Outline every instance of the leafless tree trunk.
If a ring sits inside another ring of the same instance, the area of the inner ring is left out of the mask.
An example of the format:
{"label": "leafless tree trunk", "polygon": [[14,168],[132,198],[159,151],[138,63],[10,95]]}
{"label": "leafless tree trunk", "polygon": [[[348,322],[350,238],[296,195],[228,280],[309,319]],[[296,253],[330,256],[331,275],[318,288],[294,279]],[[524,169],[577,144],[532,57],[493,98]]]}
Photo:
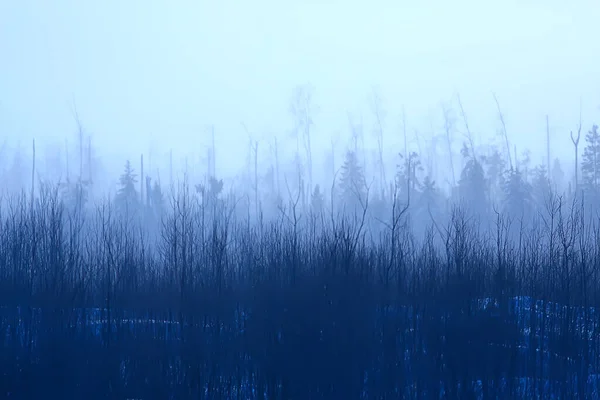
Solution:
{"label": "leafless tree trunk", "polygon": [[384,141],[383,125],[384,113],[382,109],[381,103],[381,99],[378,93],[374,91],[373,107],[373,111],[375,116],[376,122],[375,134],[377,139],[378,153],[378,159],[379,173],[381,196],[383,198],[385,197],[386,181],[387,183],[384,159],[383,155]]}
{"label": "leafless tree trunk", "polygon": [[475,147],[472,133],[469,127],[469,126],[466,114],[463,107],[461,99],[459,94],[457,94],[457,98],[459,106],[465,127],[467,139],[468,139],[471,152],[473,158],[477,163],[477,156]]}
{"label": "leafless tree trunk", "polygon": [[145,184],[144,173],[144,158],[142,153],[140,156],[140,195],[141,205],[145,204],[144,188]]}
{"label": "leafless tree trunk", "polygon": [[32,146],[32,166],[31,187],[31,204],[33,210],[35,195],[35,178],[36,160],[36,156],[35,139],[33,139]]}
{"label": "leafless tree trunk", "polygon": [[505,141],[507,152],[507,156],[509,160],[509,165],[511,170],[513,170],[513,163],[511,155],[509,142],[506,127],[504,116],[502,112],[500,107],[499,102],[494,92],[493,95],[497,107],[498,113],[499,118],[502,126],[502,130]]}
{"label": "leafless tree trunk", "polygon": [[547,114],[546,117],[546,137],[547,155],[546,153],[547,159],[547,169],[548,175],[550,178],[551,171],[551,167],[550,148],[551,148],[550,143],[550,135],[549,122],[549,118]]}
{"label": "leafless tree trunk", "polygon": [[69,165],[69,156],[68,139],[65,139],[65,162],[66,176],[66,180],[67,184],[70,180]]}
{"label": "leafless tree trunk", "polygon": [[451,135],[454,123],[451,119],[450,114],[450,109],[443,107],[444,119],[444,127],[446,139],[447,149],[450,166],[450,171],[452,176],[452,180],[451,180],[453,188],[456,187],[456,177],[453,157],[452,144],[452,139]]}
{"label": "leafless tree trunk", "polygon": [[575,166],[574,164],[575,172],[575,192],[577,193],[579,189],[579,185],[578,172],[579,168],[578,155],[578,148],[581,135],[582,124],[581,111],[581,106],[580,109],[580,115],[578,128],[576,137],[573,135],[573,131],[570,132],[571,139],[574,146],[575,158]]}

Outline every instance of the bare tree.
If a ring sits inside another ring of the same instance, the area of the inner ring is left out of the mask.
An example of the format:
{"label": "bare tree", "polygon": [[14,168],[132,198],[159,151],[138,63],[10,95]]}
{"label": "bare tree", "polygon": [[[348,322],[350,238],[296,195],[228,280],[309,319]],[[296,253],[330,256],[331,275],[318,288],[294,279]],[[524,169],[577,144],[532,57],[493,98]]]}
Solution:
{"label": "bare tree", "polygon": [[465,134],[469,143],[470,148],[473,158],[477,163],[477,156],[473,138],[473,136],[469,127],[469,126],[466,114],[461,101],[460,94],[457,93],[457,99],[463,120],[465,127],[466,132]]}
{"label": "bare tree", "polygon": [[505,140],[507,155],[509,161],[509,165],[511,170],[513,169],[513,164],[508,137],[506,127],[504,116],[501,110],[500,105],[495,93],[492,93],[493,95],[494,100],[496,104],[498,113],[498,116],[500,120],[502,128],[502,133]]}
{"label": "bare tree", "polygon": [[570,133],[571,140],[574,146],[575,158],[575,162],[574,166],[575,172],[575,191],[577,192],[579,189],[579,185],[578,172],[579,168],[578,155],[578,148],[581,135],[582,124],[581,109],[581,103],[580,106],[580,111],[579,122],[576,136],[574,136],[572,130]]}
{"label": "bare tree", "polygon": [[453,157],[452,144],[452,132],[454,125],[454,121],[451,116],[451,109],[443,105],[442,109],[444,116],[444,129],[445,133],[448,156],[449,161],[450,165],[450,172],[452,176],[452,188],[456,187],[456,176]]}
{"label": "bare tree", "polygon": [[548,174],[550,174],[551,168],[550,147],[550,136],[549,119],[547,114],[546,117],[546,145],[547,149],[546,153],[547,161],[547,168]]}
{"label": "bare tree", "polygon": [[313,117],[317,109],[313,102],[313,86],[306,84],[296,88],[290,107],[290,111],[295,118],[294,135],[297,141],[297,150],[299,150],[299,141],[301,136],[307,158],[308,170],[308,186],[312,189],[313,181],[313,166],[312,143],[312,128],[314,125]]}
{"label": "bare tree", "polygon": [[385,117],[385,113],[382,107],[382,102],[381,97],[377,91],[373,88],[373,102],[372,106],[376,124],[374,131],[377,140],[378,152],[378,162],[381,193],[382,198],[386,197],[384,196],[387,181],[386,176],[385,165],[383,153],[384,145],[384,136],[383,125]]}

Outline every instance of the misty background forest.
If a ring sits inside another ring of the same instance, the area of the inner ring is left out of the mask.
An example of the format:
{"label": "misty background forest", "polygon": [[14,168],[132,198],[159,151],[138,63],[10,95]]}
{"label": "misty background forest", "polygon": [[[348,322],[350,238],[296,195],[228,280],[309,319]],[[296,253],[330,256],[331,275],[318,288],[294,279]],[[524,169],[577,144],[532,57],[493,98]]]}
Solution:
{"label": "misty background forest", "polygon": [[[312,86],[302,84],[294,92],[289,110],[297,124],[287,140],[296,147],[292,158],[280,154],[277,136],[268,146],[248,135],[246,167],[237,176],[224,178],[217,173],[217,147],[206,147],[201,164],[174,169],[172,155],[166,169],[152,168],[142,152],[138,160],[125,160],[115,191],[94,187],[111,179],[101,175],[102,161],[76,112],[77,133],[65,141],[65,148],[40,169],[34,140],[29,160],[18,149],[8,152],[13,162],[4,168],[0,239],[0,287],[2,344],[0,389],[9,398],[37,398],[49,393],[65,398],[187,398],[260,399],[359,398],[590,398],[598,396],[600,237],[598,210],[600,202],[600,134],[596,125],[585,127],[577,120],[569,134],[573,146],[571,159],[551,158],[550,117],[546,118],[545,162],[533,165],[530,149],[517,150],[507,131],[500,103],[496,98],[499,126],[498,143],[477,145],[458,94],[455,109],[443,108],[443,130],[434,136],[407,133],[404,113],[399,133],[383,130],[384,106],[374,95],[372,128],[351,121],[345,145],[333,143],[322,158],[312,145]],[[403,139],[393,163],[385,158],[390,134]],[[376,148],[365,147],[367,134]],[[572,177],[563,172],[571,161]],[[206,132],[214,141],[214,128]],[[452,151],[458,141],[461,153]]]}
{"label": "misty background forest", "polygon": [[508,0],[496,4],[468,0],[373,3],[327,1],[273,2],[268,0],[203,2],[199,0],[98,2],[20,0],[0,3],[0,398],[296,400],[319,399],[592,399],[600,397],[600,155],[597,21],[600,13],[598,1]]}

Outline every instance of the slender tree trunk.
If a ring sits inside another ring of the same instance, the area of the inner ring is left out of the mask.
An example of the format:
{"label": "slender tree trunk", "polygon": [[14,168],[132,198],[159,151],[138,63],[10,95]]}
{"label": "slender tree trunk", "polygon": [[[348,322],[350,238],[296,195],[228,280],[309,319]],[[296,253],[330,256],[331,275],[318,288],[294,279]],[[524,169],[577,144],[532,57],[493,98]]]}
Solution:
{"label": "slender tree trunk", "polygon": [[35,178],[36,160],[36,156],[35,139],[33,139],[32,145],[33,155],[32,159],[32,163],[31,190],[31,201],[32,213],[33,211],[34,204],[35,188]]}
{"label": "slender tree trunk", "polygon": [[140,172],[140,199],[142,204],[144,204],[144,198],[145,200],[144,191],[144,159],[143,154],[141,154],[140,159]]}
{"label": "slender tree trunk", "polygon": [[214,126],[211,126],[211,130],[212,158],[212,172],[211,172],[213,177],[216,177],[216,156],[215,137],[215,133]]}
{"label": "slender tree trunk", "polygon": [[547,159],[547,166],[548,176],[550,176],[551,167],[550,150],[550,139],[549,122],[549,118],[547,114],[546,116],[546,131]]}
{"label": "slender tree trunk", "polygon": [[69,156],[68,139],[65,139],[65,153],[66,171],[66,179],[67,183],[68,183],[70,179],[69,168]]}
{"label": "slender tree trunk", "polygon": [[170,184],[171,190],[173,187],[173,154],[172,149],[170,149],[169,158],[169,164],[170,180]]}
{"label": "slender tree trunk", "polygon": [[256,215],[258,218],[259,214],[259,210],[258,181],[258,142],[257,140],[254,144],[254,181],[255,207]]}
{"label": "slender tree trunk", "polygon": [[275,138],[275,155],[276,173],[277,193],[278,199],[281,195],[280,178],[280,176],[279,157],[278,150],[278,141],[276,135]]}

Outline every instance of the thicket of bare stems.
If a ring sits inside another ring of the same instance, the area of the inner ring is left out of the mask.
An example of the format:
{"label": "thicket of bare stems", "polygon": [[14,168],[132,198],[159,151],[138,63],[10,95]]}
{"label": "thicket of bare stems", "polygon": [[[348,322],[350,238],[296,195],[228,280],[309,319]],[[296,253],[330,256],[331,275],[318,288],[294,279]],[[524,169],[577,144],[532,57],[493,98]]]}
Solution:
{"label": "thicket of bare stems", "polygon": [[33,205],[26,195],[5,201],[0,217],[0,398],[68,398],[343,399],[440,398],[536,398],[595,398],[599,359],[600,228],[577,201],[569,204],[554,196],[532,227],[519,229],[518,240],[509,239],[510,221],[499,213],[494,231],[482,232],[457,208],[446,226],[432,225],[424,238],[414,238],[398,208],[376,238],[366,227],[363,211],[353,218],[336,215],[301,219],[289,207],[277,222],[252,224],[236,221],[232,207],[200,204],[185,189],[173,198],[171,210],[154,236],[134,221],[126,222],[106,204],[85,215],[66,213],[52,189],[43,191]]}

